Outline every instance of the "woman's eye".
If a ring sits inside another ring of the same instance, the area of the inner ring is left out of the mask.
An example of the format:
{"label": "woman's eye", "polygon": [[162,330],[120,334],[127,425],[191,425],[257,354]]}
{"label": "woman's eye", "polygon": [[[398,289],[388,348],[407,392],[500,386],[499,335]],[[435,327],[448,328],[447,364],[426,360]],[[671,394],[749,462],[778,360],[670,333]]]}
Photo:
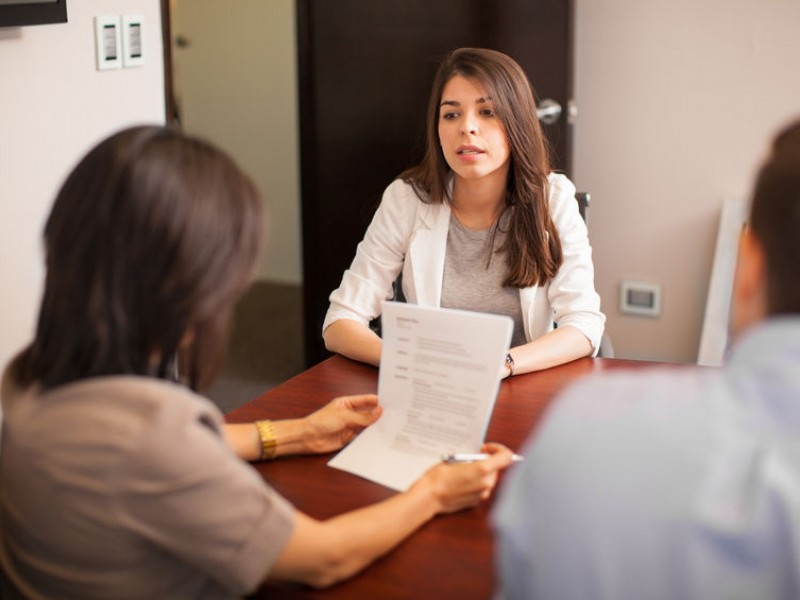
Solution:
{"label": "woman's eye", "polygon": [[481,115],[489,117],[491,117],[495,115],[494,110],[489,108],[486,108],[481,110]]}
{"label": "woman's eye", "polygon": [[442,114],[442,119],[447,120],[451,120],[455,119],[458,115],[458,112],[454,112],[450,111],[452,112],[446,112]]}

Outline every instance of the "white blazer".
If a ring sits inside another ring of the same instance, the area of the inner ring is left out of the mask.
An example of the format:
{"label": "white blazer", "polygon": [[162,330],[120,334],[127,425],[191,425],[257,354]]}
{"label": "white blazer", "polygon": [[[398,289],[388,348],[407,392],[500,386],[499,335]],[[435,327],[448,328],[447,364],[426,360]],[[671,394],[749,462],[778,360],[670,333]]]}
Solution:
{"label": "white blazer", "polygon": [[[323,331],[336,320],[346,318],[366,325],[381,313],[381,302],[392,297],[392,284],[402,270],[403,292],[408,302],[433,307],[440,306],[447,236],[451,212],[448,203],[428,204],[421,201],[410,185],[398,179],[388,187],[350,267],[344,274],[340,285],[329,297],[330,305],[323,324]],[[603,333],[605,317],[600,311],[600,299],[594,287],[593,267],[587,229],[579,213],[573,184],[563,175],[551,174],[549,178],[550,190],[549,204],[551,216],[561,238],[564,262],[553,279],[543,285],[519,289],[526,340],[531,341],[552,329],[554,321],[561,327],[569,325],[578,329],[589,339],[596,353]]]}

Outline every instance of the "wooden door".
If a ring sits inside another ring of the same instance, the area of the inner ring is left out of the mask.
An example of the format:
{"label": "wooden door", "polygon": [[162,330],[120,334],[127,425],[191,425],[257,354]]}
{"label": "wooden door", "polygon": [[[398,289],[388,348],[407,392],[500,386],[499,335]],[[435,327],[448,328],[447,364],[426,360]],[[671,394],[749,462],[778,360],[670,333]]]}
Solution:
{"label": "wooden door", "polygon": [[[303,251],[304,311],[306,330],[306,361],[309,366],[327,356],[320,333],[330,294],[338,285],[388,184],[404,169],[421,160],[424,141],[425,112],[431,84],[439,61],[451,50],[465,46],[493,48],[509,54],[523,67],[533,84],[538,101],[550,97],[566,109],[571,95],[572,69],[572,1],[561,0],[297,0],[300,91],[301,176]],[[570,132],[564,116],[544,129],[551,143],[555,168],[570,173]]]}

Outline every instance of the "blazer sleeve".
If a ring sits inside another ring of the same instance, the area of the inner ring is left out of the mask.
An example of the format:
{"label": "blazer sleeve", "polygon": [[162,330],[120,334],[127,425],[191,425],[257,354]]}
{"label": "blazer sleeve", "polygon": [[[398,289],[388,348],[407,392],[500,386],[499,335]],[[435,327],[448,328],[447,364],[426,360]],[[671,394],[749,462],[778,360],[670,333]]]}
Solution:
{"label": "blazer sleeve", "polygon": [[392,295],[392,284],[402,269],[417,209],[420,202],[410,185],[396,179],[385,191],[381,203],[357,249],[356,254],[350,266],[344,273],[340,286],[329,295],[330,304],[323,323],[322,331],[338,319],[350,319],[366,325],[380,314],[382,301],[389,299]]}
{"label": "blazer sleeve", "polygon": [[552,307],[555,322],[561,327],[570,326],[577,328],[590,340],[596,356],[604,330],[605,316],[600,310],[600,298],[594,287],[594,273],[591,248],[588,237],[588,230],[579,212],[573,183],[564,175],[552,174],[549,179],[550,187],[550,205],[551,217],[561,237],[563,264],[548,285],[548,299]]}

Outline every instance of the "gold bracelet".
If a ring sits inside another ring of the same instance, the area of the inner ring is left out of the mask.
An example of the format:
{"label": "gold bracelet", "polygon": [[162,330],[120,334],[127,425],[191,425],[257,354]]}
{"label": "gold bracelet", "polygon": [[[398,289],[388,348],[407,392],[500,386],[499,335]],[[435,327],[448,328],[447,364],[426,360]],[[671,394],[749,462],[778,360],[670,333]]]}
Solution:
{"label": "gold bracelet", "polygon": [[272,421],[268,420],[255,421],[255,424],[259,436],[261,447],[261,452],[259,460],[269,460],[275,458],[277,447],[277,442],[273,427]]}

